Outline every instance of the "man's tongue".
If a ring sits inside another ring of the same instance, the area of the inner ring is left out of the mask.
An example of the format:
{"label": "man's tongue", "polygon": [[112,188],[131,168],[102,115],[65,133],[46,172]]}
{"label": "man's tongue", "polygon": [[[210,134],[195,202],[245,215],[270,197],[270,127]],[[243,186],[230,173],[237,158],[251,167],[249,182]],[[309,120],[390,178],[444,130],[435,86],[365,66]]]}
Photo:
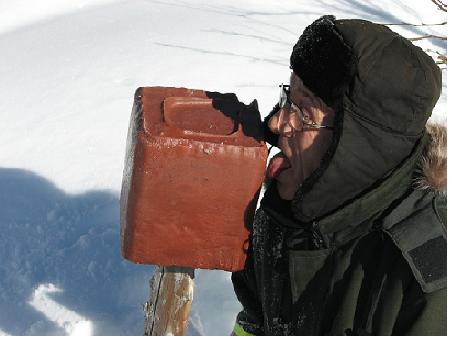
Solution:
{"label": "man's tongue", "polygon": [[282,152],[277,154],[271,159],[267,169],[267,176],[272,179],[276,178],[281,172],[282,171],[290,167],[291,167],[289,161],[285,155]]}

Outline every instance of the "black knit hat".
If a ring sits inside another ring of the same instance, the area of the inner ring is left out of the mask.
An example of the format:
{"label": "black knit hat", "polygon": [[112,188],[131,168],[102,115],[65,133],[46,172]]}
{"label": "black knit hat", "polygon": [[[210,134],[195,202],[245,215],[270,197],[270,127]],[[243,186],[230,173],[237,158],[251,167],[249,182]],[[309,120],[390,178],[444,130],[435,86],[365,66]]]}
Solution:
{"label": "black knit hat", "polygon": [[290,65],[294,73],[301,78],[304,84],[318,96],[322,98],[328,105],[334,107],[342,96],[345,89],[348,85],[351,76],[354,57],[350,48],[345,43],[342,37],[336,29],[334,23],[335,17],[331,15],[323,16],[315,21],[305,29],[298,41],[294,46],[290,59]]}

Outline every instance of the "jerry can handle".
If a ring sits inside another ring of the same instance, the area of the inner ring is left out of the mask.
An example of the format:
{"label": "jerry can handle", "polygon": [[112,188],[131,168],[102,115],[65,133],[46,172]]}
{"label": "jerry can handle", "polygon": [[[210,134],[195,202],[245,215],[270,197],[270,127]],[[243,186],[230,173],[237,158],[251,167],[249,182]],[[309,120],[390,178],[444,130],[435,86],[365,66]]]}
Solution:
{"label": "jerry can handle", "polygon": [[163,111],[162,117],[164,122],[167,126],[181,130],[183,134],[189,135],[210,136],[232,138],[242,131],[242,125],[220,110],[214,107],[213,103],[213,99],[208,98],[190,97],[166,97],[163,102]]}

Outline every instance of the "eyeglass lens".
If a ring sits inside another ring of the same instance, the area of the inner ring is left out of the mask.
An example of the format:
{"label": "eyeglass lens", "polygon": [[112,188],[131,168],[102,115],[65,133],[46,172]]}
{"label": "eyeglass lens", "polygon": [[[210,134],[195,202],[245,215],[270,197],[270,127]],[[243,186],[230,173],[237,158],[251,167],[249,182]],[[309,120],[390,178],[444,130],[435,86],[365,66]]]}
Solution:
{"label": "eyeglass lens", "polygon": [[281,84],[280,87],[281,88],[280,92],[280,96],[279,105],[281,108],[287,104],[288,103],[290,103],[289,94],[289,86],[287,85]]}

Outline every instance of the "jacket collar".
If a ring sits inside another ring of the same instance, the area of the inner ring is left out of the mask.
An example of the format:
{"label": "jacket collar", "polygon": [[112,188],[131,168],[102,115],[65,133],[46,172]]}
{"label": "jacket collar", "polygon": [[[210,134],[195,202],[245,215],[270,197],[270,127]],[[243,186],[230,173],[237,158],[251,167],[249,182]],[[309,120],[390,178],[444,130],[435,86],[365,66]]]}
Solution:
{"label": "jacket collar", "polygon": [[[366,192],[359,197],[340,209],[336,212],[324,217],[318,221],[318,226],[321,233],[329,238],[342,231],[347,228],[352,232],[355,227],[362,224],[373,216],[376,216],[385,210],[392,204],[399,199],[411,188],[413,188],[413,175],[428,141],[428,135],[424,134],[415,147],[412,153],[398,166],[388,175]],[[373,225],[365,225],[366,229]]]}

